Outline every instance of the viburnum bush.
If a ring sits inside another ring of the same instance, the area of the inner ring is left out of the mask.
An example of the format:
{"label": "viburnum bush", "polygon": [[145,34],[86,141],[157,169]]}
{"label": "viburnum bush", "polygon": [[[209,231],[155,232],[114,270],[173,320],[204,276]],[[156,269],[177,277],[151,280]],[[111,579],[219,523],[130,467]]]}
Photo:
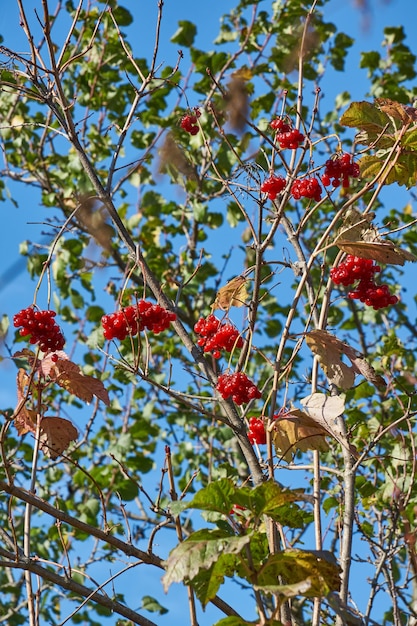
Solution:
{"label": "viburnum bush", "polygon": [[[5,202],[3,282],[13,275],[3,300],[0,508],[0,622],[10,626],[52,624],[238,626],[407,625],[417,623],[416,596],[416,332],[413,268],[417,253],[415,194],[417,175],[416,51],[406,37],[410,17],[398,6],[401,26],[386,26],[377,50],[359,51],[352,30],[362,9],[385,11],[381,3],[344,3],[346,22],[340,30],[330,0],[214,3],[206,13],[175,2],[176,25],[167,3],[65,2],[11,0],[0,50],[0,139],[2,155],[0,197]],[[26,270],[18,276],[19,263],[7,267],[9,231],[20,235]],[[360,58],[358,71],[346,63],[351,46]],[[369,96],[357,92],[365,69]],[[31,213],[23,218],[13,205],[19,201]]]}

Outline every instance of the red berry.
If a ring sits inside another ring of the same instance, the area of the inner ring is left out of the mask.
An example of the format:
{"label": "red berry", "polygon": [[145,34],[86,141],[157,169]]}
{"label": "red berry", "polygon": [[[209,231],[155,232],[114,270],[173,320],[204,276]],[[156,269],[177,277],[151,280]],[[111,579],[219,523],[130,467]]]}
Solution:
{"label": "red berry", "polygon": [[176,315],[160,306],[144,300],[139,300],[136,304],[125,307],[114,313],[108,315],[104,315],[101,320],[105,338],[109,340],[114,339],[124,340],[129,335],[134,336],[139,332],[146,328],[156,334],[168,328],[171,322],[176,319]]}
{"label": "red berry", "polygon": [[29,341],[31,345],[39,344],[40,349],[46,353],[58,350],[62,350],[65,344],[65,339],[60,328],[53,319],[56,315],[55,311],[47,310],[37,310],[32,306],[22,310],[14,316],[13,321],[15,328],[22,327],[19,331],[20,336],[30,336]]}
{"label": "red berry", "polygon": [[303,197],[316,200],[317,202],[321,199],[322,189],[318,180],[314,176],[309,178],[297,179],[292,183],[291,189],[291,193],[294,199],[298,200]]}
{"label": "red berry", "polygon": [[223,374],[219,376],[216,388],[224,399],[231,397],[236,404],[240,405],[247,402],[252,399],[256,399],[261,397],[261,393],[254,383],[242,372],[238,372],[233,374]]}
{"label": "red berry", "polygon": [[196,135],[199,131],[199,127],[197,123],[197,119],[201,116],[201,111],[197,108],[194,109],[194,114],[185,114],[182,118],[180,122],[180,127],[184,129],[187,132],[192,135]]}
{"label": "red berry", "polygon": [[271,128],[277,131],[275,136],[278,143],[281,149],[297,149],[302,142],[304,141],[305,137],[298,129],[292,128],[292,124],[289,122],[285,122],[279,118],[274,119],[270,123]]}
{"label": "red berry", "polygon": [[260,188],[261,192],[268,194],[268,198],[272,200],[276,199],[277,195],[285,188],[286,182],[284,178],[280,176],[271,175],[269,178],[265,179]]}
{"label": "red berry", "polygon": [[211,352],[214,358],[220,358],[221,354],[221,349],[231,353],[234,349],[243,347],[243,340],[238,331],[232,324],[222,322],[216,318],[212,313],[206,318],[200,318],[194,327],[195,332],[201,336],[197,342],[199,346],[203,348],[205,353]]}
{"label": "red berry", "polygon": [[341,181],[344,188],[348,188],[350,185],[350,178],[358,178],[360,174],[359,166],[353,162],[352,156],[344,152],[344,154],[336,156],[326,161],[325,166],[325,171],[321,178],[322,182],[325,186],[329,186],[332,182],[333,187],[338,187]]}

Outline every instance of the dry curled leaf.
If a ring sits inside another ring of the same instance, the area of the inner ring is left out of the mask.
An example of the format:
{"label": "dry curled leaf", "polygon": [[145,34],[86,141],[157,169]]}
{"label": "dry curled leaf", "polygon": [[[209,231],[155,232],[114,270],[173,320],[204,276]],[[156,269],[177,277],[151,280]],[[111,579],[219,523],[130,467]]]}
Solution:
{"label": "dry curled leaf", "polygon": [[110,402],[108,393],[101,381],[91,376],[87,376],[83,374],[78,366],[69,360],[58,360],[53,369],[51,369],[50,376],[57,384],[85,402],[90,403],[94,396],[103,401],[107,406]]}
{"label": "dry curled leaf", "polygon": [[172,134],[168,132],[164,143],[159,152],[160,161],[159,166],[159,173],[165,173],[169,168],[173,167],[187,178],[194,180],[197,178],[195,170],[193,166],[187,158],[183,150],[176,142]]}
{"label": "dry curled leaf", "polygon": [[225,96],[228,118],[231,127],[237,131],[242,132],[245,128],[247,120],[249,107],[248,94],[245,82],[242,75],[235,74],[227,87],[227,91]]}
{"label": "dry curled leaf", "polygon": [[[373,368],[355,349],[324,330],[314,330],[306,334],[306,342],[310,349],[317,357],[330,383],[334,384],[340,388],[346,390],[352,387],[354,383],[355,374],[361,374],[370,382],[380,389],[386,388],[386,383],[382,376],[378,375]],[[341,355],[345,355],[351,363],[350,366],[342,362]]]}
{"label": "dry curled leaf", "polygon": [[306,334],[306,342],[313,353],[317,356],[321,366],[328,378],[329,382],[344,390],[351,388],[354,384],[355,374],[353,367],[346,364],[340,359],[344,353],[343,343],[329,333],[323,330],[314,330]]}
{"label": "dry curled leaf", "polygon": [[65,451],[71,442],[76,440],[78,436],[77,430],[69,420],[58,417],[44,417],[41,422],[40,431],[40,446],[45,455],[53,459],[55,459]]}
{"label": "dry curled leaf", "polygon": [[297,451],[315,450],[326,451],[329,447],[325,439],[328,434],[327,430],[315,422],[311,417],[299,410],[295,409],[288,413],[280,416],[275,420],[272,435],[272,439],[278,456],[290,462]]}
{"label": "dry curled leaf", "polygon": [[368,259],[371,259],[383,264],[404,265],[405,261],[416,261],[417,259],[413,254],[406,250],[401,249],[391,242],[386,240],[373,242],[357,241],[337,240],[336,245],[343,251],[349,254]]}
{"label": "dry curled leaf", "polygon": [[398,247],[391,241],[382,239],[378,230],[372,223],[373,214],[363,215],[355,209],[349,209],[345,216],[343,223],[334,242],[345,253],[364,258],[371,259],[383,264],[404,265],[405,261],[417,261],[416,257],[411,253]]}
{"label": "dry curled leaf", "polygon": [[387,98],[376,98],[375,103],[381,111],[393,118],[400,120],[403,124],[407,124],[417,119],[417,111],[413,107],[405,105]]}
{"label": "dry curled leaf", "polygon": [[17,394],[18,402],[14,414],[14,423],[19,435],[23,435],[29,432],[36,432],[36,412],[27,408],[26,406],[26,402],[30,395],[30,387],[31,379],[25,371],[24,369],[19,369],[17,376]]}
{"label": "dry curled leaf", "polygon": [[212,310],[219,309],[227,311],[233,306],[240,307],[244,305],[249,296],[246,286],[246,277],[238,276],[219,289],[214,302],[212,305]]}
{"label": "dry curled leaf", "polygon": [[339,426],[338,422],[344,411],[345,403],[344,395],[328,396],[322,393],[314,393],[299,401],[304,406],[304,411],[331,436],[337,441],[356,458],[358,458],[358,454],[354,446],[350,445],[347,440],[346,436]]}

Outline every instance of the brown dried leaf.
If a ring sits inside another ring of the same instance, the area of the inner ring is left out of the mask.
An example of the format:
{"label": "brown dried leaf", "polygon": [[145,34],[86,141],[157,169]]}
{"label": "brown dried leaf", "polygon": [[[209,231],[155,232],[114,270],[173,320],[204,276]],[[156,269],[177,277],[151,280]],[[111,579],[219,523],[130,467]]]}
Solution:
{"label": "brown dried leaf", "polygon": [[233,306],[240,307],[244,305],[249,296],[246,286],[246,277],[238,276],[227,283],[225,286],[221,287],[217,294],[214,302],[211,306],[212,310],[219,309],[227,311]]}
{"label": "brown dried leaf", "polygon": [[324,437],[329,434],[326,430],[305,413],[295,409],[288,413],[275,419],[272,436],[273,442],[278,455],[290,463],[297,450],[305,451],[310,450],[328,451],[329,447]]}
{"label": "brown dried leaf", "polygon": [[242,75],[233,75],[232,79],[228,85],[228,89],[225,96],[228,118],[231,127],[235,130],[241,132],[245,129],[249,110],[249,102],[247,89]]}
{"label": "brown dried leaf", "polygon": [[396,101],[386,98],[376,98],[375,103],[381,111],[393,118],[401,121],[404,125],[416,120],[416,110],[412,107],[408,107]]}
{"label": "brown dried leaf", "polygon": [[69,420],[58,417],[44,417],[41,422],[40,433],[40,446],[45,455],[53,459],[55,459],[65,451],[71,442],[76,440],[78,436],[77,430]]}
{"label": "brown dried leaf", "polygon": [[338,418],[343,415],[345,404],[343,395],[330,396],[320,393],[314,393],[299,401],[308,415],[325,430],[356,458],[358,458],[358,454],[354,446],[349,444],[345,435],[338,425]]}
{"label": "brown dried leaf", "polygon": [[362,374],[367,380],[373,384],[379,389],[386,389],[387,384],[383,377],[376,373],[375,369],[362,357],[353,354],[351,355],[346,352],[346,356],[349,358],[352,363],[352,365],[358,373]]}
{"label": "brown dried leaf", "polygon": [[57,384],[85,402],[90,403],[94,396],[101,400],[107,405],[110,403],[108,393],[101,381],[91,376],[84,375],[76,364],[68,360],[58,360],[50,374],[54,379]]}
{"label": "brown dried leaf", "polygon": [[174,167],[187,178],[194,180],[197,178],[194,168],[187,158],[184,152],[176,142],[171,133],[168,133],[164,143],[159,152],[160,161],[159,166],[159,172],[164,174],[169,167]]}
{"label": "brown dried leaf", "polygon": [[[373,368],[355,349],[324,330],[314,330],[306,334],[306,342],[314,354],[318,356],[319,361],[330,382],[333,383],[343,389],[347,389],[353,386],[354,378],[355,373],[363,376],[378,388],[382,389],[386,387],[386,383],[382,376],[378,375]],[[345,364],[341,361],[342,354],[346,356],[351,363],[350,367]],[[353,376],[350,386],[343,386],[348,384]]]}
{"label": "brown dried leaf", "polygon": [[[68,355],[63,351],[57,351],[52,354],[48,354],[40,361],[39,365],[39,369],[44,376],[46,377],[50,375],[51,370],[55,367],[56,363],[55,357],[58,357],[58,360],[69,360]],[[54,355],[54,361],[52,358]]]}
{"label": "brown dried leaf", "polygon": [[110,250],[112,239],[115,233],[111,225],[107,223],[108,216],[103,205],[99,204],[96,197],[91,197],[85,196],[80,198],[76,214],[79,221],[82,226],[87,232],[93,236],[97,244],[105,250]]}
{"label": "brown dried leaf", "polygon": [[345,344],[329,333],[323,330],[314,330],[306,334],[306,342],[311,350],[317,357],[330,383],[334,384],[341,389],[346,390],[354,386],[355,374],[353,367],[342,362],[341,357],[345,352],[344,348]]}
{"label": "brown dried leaf", "polygon": [[19,369],[17,376],[17,394],[18,402],[14,414],[14,423],[19,435],[23,435],[29,432],[36,432],[36,412],[25,407],[25,404],[29,394],[30,378],[23,369]]}
{"label": "brown dried leaf", "polygon": [[356,241],[340,240],[338,239],[335,244],[343,251],[349,254],[368,259],[372,259],[383,264],[404,265],[405,261],[416,261],[417,259],[413,254],[408,251],[399,248],[390,241],[380,241],[374,242]]}
{"label": "brown dried leaf", "polygon": [[348,241],[380,241],[380,236],[379,232],[372,222],[374,215],[373,213],[363,215],[355,209],[351,208],[346,213],[344,217],[342,226],[339,229],[335,242],[336,245],[339,245],[339,240]]}

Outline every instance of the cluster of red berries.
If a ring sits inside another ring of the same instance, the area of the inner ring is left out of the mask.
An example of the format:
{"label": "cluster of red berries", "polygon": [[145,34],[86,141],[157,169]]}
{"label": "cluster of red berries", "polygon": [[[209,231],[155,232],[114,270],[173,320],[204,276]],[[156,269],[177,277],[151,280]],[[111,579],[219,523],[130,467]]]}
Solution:
{"label": "cluster of red berries", "polygon": [[262,184],[260,188],[261,192],[268,194],[268,199],[275,200],[278,194],[285,188],[286,182],[285,177],[272,175],[266,179]]}
{"label": "cluster of red berries", "polygon": [[322,193],[322,189],[317,178],[313,177],[308,178],[296,179],[292,184],[291,189],[291,193],[294,199],[298,200],[302,197],[315,200],[318,202],[321,198]]}
{"label": "cluster of red berries", "polygon": [[249,427],[248,438],[251,444],[257,443],[258,445],[262,445],[266,444],[267,439],[264,422],[262,418],[251,417],[249,420]]}
{"label": "cluster of red berries", "polygon": [[277,140],[281,149],[297,149],[302,142],[303,142],[305,138],[303,134],[297,129],[293,128],[291,124],[286,122],[280,118],[277,118],[270,123],[271,128],[277,131],[276,134],[276,142]]}
{"label": "cluster of red berries", "polygon": [[325,186],[333,185],[333,187],[339,187],[341,179],[343,188],[348,188],[350,184],[350,178],[358,178],[360,174],[360,170],[358,164],[354,163],[351,155],[346,153],[335,157],[326,161],[325,166],[325,171],[321,178],[322,182]]}
{"label": "cluster of red berries", "polygon": [[376,265],[372,259],[366,259],[352,255],[348,255],[345,261],[338,266],[331,269],[330,274],[331,278],[335,284],[339,285],[348,286],[352,285],[357,281],[359,281],[355,289],[348,293],[349,299],[358,299],[367,306],[371,306],[376,310],[396,304],[398,300],[397,296],[393,295],[389,292],[389,287],[385,284],[377,285],[374,280],[374,275],[380,272],[380,266]]}
{"label": "cluster of red berries", "polygon": [[199,128],[197,122],[198,119],[201,115],[201,111],[197,108],[194,109],[194,114],[185,114],[182,118],[180,122],[180,127],[190,134],[195,136],[199,132]]}
{"label": "cluster of red berries", "polygon": [[170,323],[176,319],[175,313],[169,311],[158,305],[142,299],[135,304],[125,307],[114,313],[108,315],[104,315],[101,320],[104,332],[104,337],[109,340],[114,339],[124,340],[127,335],[135,335],[145,328],[157,334],[163,331],[169,327]]}
{"label": "cluster of red berries", "polygon": [[197,342],[200,347],[202,347],[205,353],[211,352],[214,358],[218,359],[221,355],[221,349],[231,353],[235,348],[243,348],[243,340],[238,331],[232,324],[221,321],[212,314],[205,318],[200,318],[197,322],[194,327],[195,332],[201,336]]}
{"label": "cluster of red berries", "polygon": [[65,344],[65,339],[60,328],[56,323],[54,319],[56,315],[55,311],[49,310],[37,310],[32,306],[18,312],[13,318],[13,323],[15,327],[22,327],[18,333],[23,337],[30,336],[29,340],[31,344],[39,344],[40,349],[46,353],[54,352],[63,348]]}
{"label": "cluster of red berries", "polygon": [[258,399],[261,397],[261,393],[254,383],[242,372],[239,372],[231,374],[223,374],[219,376],[216,388],[224,399],[231,397],[236,404],[240,405],[254,399]]}

